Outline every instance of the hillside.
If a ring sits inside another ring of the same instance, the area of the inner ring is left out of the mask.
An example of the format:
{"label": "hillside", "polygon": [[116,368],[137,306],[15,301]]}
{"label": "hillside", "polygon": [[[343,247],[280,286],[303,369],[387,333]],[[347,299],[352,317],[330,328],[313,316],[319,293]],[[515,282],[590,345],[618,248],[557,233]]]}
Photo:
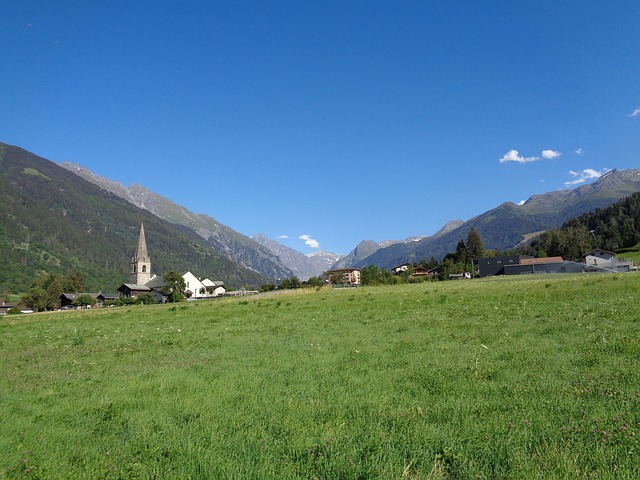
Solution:
{"label": "hillside", "polygon": [[131,257],[136,244],[140,223],[144,221],[154,273],[162,274],[169,270],[184,271],[190,270],[197,275],[224,281],[230,287],[257,286],[265,282],[265,277],[254,271],[239,266],[228,258],[214,251],[196,235],[180,229],[83,179],[54,163],[18,147],[0,144],[0,253],[3,263],[0,273],[0,289],[14,293],[24,291],[39,272],[64,273],[78,271],[84,274],[87,290],[114,291],[128,276]]}
{"label": "hillside", "polygon": [[148,210],[158,217],[174,224],[181,225],[190,229],[196,233],[214,250],[226,256],[243,267],[255,270],[265,276],[273,279],[289,277],[294,273],[284,264],[268,249],[244,235],[222,224],[208,215],[194,213],[170,200],[155,193],[143,186],[136,184],[126,187],[120,183],[95,174],[86,168],[70,162],[63,162],[61,166],[81,177],[141,208]]}
{"label": "hillside", "polygon": [[608,206],[622,198],[640,190],[640,169],[614,170],[604,175],[594,182],[574,189],[557,191],[533,196],[521,206],[508,202],[473,218],[452,231],[413,243],[395,244],[377,251],[368,257],[353,265],[359,268],[371,264],[381,267],[389,268],[408,261],[419,261],[434,256],[437,260],[453,250],[460,239],[466,240],[470,228],[475,228],[482,235],[485,249],[497,249],[504,250],[512,248],[520,243],[526,234],[560,226],[570,219],[584,213]]}

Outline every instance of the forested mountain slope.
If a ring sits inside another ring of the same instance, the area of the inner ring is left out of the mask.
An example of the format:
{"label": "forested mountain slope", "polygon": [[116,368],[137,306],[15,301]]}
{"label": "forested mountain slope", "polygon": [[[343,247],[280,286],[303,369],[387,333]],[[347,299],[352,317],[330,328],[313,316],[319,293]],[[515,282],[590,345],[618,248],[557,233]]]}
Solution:
{"label": "forested mountain slope", "polygon": [[273,279],[290,277],[293,273],[281,260],[268,249],[244,235],[222,224],[208,215],[193,213],[186,208],[156,193],[141,185],[136,184],[126,187],[120,183],[95,174],[86,168],[70,162],[63,162],[61,166],[85,179],[141,208],[148,210],[157,216],[172,223],[184,226],[192,230],[204,239],[206,243],[219,253],[228,257],[240,265],[257,271],[265,276]]}
{"label": "forested mountain slope", "polygon": [[77,176],[54,163],[17,147],[0,143],[0,254],[3,264],[0,270],[0,291],[23,292],[39,272],[66,273],[76,271],[83,273],[87,290],[112,291],[128,278],[130,262],[137,240],[140,224],[144,221],[153,273],[162,274],[169,270],[183,272],[190,270],[197,275],[223,281],[231,287],[246,285],[258,286],[267,279],[256,272],[239,266],[226,257],[214,251],[195,234],[190,234]]}
{"label": "forested mountain slope", "polygon": [[568,260],[581,261],[583,256],[591,250],[597,248],[619,253],[632,248],[640,243],[640,191],[620,200],[611,206],[581,215],[568,221],[560,228],[549,230],[531,243],[520,248],[523,253],[539,256],[561,256]]}

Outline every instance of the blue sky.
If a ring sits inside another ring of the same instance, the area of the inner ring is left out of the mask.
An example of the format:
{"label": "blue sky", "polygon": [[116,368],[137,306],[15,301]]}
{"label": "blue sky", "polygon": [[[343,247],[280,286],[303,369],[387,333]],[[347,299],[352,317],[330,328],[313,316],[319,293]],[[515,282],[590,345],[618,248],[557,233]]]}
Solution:
{"label": "blue sky", "polygon": [[321,249],[346,254],[363,239],[380,241],[432,234],[451,219],[468,219],[507,201],[519,202],[534,194],[576,186],[612,169],[640,168],[640,44],[637,40],[640,2],[552,1],[419,1],[384,2],[282,1],[185,2],[5,0],[0,8],[0,141],[16,145],[57,162],[72,161],[123,184],[139,183],[198,213],[205,213],[245,235],[262,233],[306,253]]}

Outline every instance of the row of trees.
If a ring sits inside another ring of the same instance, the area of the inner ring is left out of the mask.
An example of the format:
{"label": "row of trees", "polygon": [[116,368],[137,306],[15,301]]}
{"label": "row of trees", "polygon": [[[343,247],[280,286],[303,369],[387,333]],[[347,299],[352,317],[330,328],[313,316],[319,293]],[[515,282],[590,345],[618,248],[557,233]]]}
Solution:
{"label": "row of trees", "polygon": [[60,298],[63,292],[82,292],[84,289],[84,278],[82,274],[75,272],[64,277],[56,273],[47,273],[37,276],[22,299],[22,303],[29,308],[35,311],[54,310],[60,308]]}
{"label": "row of trees", "polygon": [[301,281],[298,277],[294,275],[293,277],[282,279],[278,285],[271,283],[265,284],[261,286],[260,291],[265,292],[272,291],[280,289],[294,289],[310,287],[319,287],[324,285],[325,281],[320,277],[315,276],[310,278],[306,281]]}

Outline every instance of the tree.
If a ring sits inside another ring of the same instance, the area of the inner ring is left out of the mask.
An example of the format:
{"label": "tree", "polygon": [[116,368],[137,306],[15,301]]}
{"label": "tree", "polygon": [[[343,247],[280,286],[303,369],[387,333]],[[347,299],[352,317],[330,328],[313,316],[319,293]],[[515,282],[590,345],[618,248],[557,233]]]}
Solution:
{"label": "tree", "polygon": [[322,279],[319,277],[313,276],[308,279],[308,284],[312,287],[318,287],[324,285],[324,283]]}
{"label": "tree", "polygon": [[82,308],[95,305],[96,301],[97,300],[90,295],[88,294],[82,294],[77,297],[77,298],[74,303],[78,307]]}
{"label": "tree", "polygon": [[471,258],[481,258],[484,254],[484,247],[483,240],[481,235],[478,231],[473,228],[472,227],[469,231],[466,245],[468,253]]}
{"label": "tree", "polygon": [[302,282],[295,276],[290,277],[292,278],[284,279],[282,280],[279,288],[284,289],[294,289],[301,288],[302,286]]}
{"label": "tree", "polygon": [[85,288],[84,276],[79,272],[73,272],[75,273],[68,274],[64,280],[63,284],[63,288],[65,292],[74,293],[83,292]]}
{"label": "tree", "polygon": [[167,301],[171,303],[179,302],[183,300],[185,295],[186,285],[182,276],[178,273],[174,271],[169,271],[163,277],[166,284],[161,291],[167,297]]}
{"label": "tree", "polygon": [[47,310],[54,310],[60,307],[60,297],[63,292],[63,280],[61,276],[57,274],[42,274],[35,278],[26,295],[22,297],[22,302],[30,308],[36,311]]}
{"label": "tree", "polygon": [[[360,276],[362,286],[369,286],[380,285],[381,279],[380,271],[377,266],[372,264],[368,266],[361,269],[361,274]],[[334,282],[330,277],[330,281],[333,285]],[[342,281],[340,277],[340,282]]]}
{"label": "tree", "polygon": [[46,309],[47,301],[46,299],[47,293],[45,289],[41,287],[36,285],[32,285],[29,289],[28,293],[23,296],[21,300],[27,307],[35,311],[40,311]]}
{"label": "tree", "polygon": [[265,292],[272,291],[276,289],[276,285],[272,283],[267,283],[269,284],[263,284],[260,288],[260,292]]}
{"label": "tree", "polygon": [[139,304],[148,305],[156,304],[158,302],[157,301],[153,294],[148,292],[140,293],[137,297],[137,301]]}
{"label": "tree", "polygon": [[456,263],[461,263],[464,265],[466,265],[469,255],[468,250],[466,246],[464,241],[461,239],[456,246],[456,250],[454,259]]}

